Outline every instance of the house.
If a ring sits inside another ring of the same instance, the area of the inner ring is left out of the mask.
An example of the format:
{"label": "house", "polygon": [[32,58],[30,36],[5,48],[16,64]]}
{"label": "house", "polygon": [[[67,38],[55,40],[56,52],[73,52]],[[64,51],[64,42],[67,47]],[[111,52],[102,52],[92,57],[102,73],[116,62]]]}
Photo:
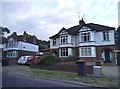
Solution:
{"label": "house", "polygon": [[10,63],[16,63],[18,59],[22,56],[27,55],[34,55],[38,53],[39,51],[39,47],[40,46],[36,45],[36,40],[38,39],[34,36],[32,36],[26,33],[26,31],[24,31],[23,35],[19,35],[19,37],[16,32],[12,32],[14,33],[12,34],[8,37],[8,39],[6,43],[4,43],[4,50],[6,53],[6,59],[7,57],[10,61]]}
{"label": "house", "polygon": [[82,20],[79,21],[79,25],[74,26],[67,29],[63,27],[58,33],[50,37],[50,52],[55,55],[58,56],[63,59],[69,56],[70,55],[76,57],[81,60],[91,61],[100,60],[101,60],[106,63],[115,63],[115,52],[114,54],[115,46],[115,28],[113,27],[106,26],[98,24],[92,23],[85,23],[82,17]]}

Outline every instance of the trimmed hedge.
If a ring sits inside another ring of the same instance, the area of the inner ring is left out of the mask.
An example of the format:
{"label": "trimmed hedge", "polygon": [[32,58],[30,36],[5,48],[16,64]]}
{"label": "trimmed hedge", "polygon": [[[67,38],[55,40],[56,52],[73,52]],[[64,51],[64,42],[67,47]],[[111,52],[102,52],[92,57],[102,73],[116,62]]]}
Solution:
{"label": "trimmed hedge", "polygon": [[46,55],[48,56],[44,56],[41,60],[41,63],[44,64],[49,65],[57,63],[59,60],[59,58],[55,56],[51,55]]}

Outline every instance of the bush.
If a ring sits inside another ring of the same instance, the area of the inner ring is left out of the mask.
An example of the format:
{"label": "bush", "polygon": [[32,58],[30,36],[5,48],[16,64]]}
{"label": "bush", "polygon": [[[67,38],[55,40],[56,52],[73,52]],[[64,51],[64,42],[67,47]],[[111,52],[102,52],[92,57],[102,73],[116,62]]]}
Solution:
{"label": "bush", "polygon": [[66,61],[76,61],[78,59],[76,57],[69,55],[66,59]]}
{"label": "bush", "polygon": [[41,60],[41,63],[49,65],[57,63],[59,60],[59,58],[55,56],[50,55],[46,55],[48,56],[44,56]]}

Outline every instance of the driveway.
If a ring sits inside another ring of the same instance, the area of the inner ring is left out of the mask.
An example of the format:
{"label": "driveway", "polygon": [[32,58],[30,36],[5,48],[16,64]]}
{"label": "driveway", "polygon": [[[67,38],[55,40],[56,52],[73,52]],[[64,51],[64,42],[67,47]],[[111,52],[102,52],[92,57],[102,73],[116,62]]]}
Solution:
{"label": "driveway", "polygon": [[102,66],[102,71],[103,75],[108,76],[118,77],[118,66]]}

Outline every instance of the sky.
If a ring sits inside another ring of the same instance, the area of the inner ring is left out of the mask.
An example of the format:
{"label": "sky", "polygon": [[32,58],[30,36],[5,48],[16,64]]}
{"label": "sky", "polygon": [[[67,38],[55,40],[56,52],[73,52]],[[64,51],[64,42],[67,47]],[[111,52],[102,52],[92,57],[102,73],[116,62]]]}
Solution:
{"label": "sky", "polygon": [[[108,26],[117,28],[118,26],[118,4],[119,0],[2,0],[0,3],[0,26],[9,28],[11,32],[9,35],[13,33],[13,32],[17,32],[18,35],[23,34],[24,31],[32,35],[34,35],[39,39],[45,40],[49,40],[49,37],[57,33],[64,27],[67,29],[71,27],[79,24],[79,20],[82,18],[84,19],[85,23],[94,23]],[[78,13],[79,11],[79,15]]]}

